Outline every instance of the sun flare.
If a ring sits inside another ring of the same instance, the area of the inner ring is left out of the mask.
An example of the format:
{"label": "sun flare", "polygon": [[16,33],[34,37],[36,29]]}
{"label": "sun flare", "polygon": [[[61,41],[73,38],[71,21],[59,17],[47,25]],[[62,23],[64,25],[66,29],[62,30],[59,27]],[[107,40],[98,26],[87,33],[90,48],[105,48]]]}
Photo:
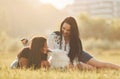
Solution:
{"label": "sun flare", "polygon": [[75,1],[73,0],[40,0],[40,2],[45,3],[49,3],[56,7],[57,9],[61,9],[65,7],[66,5],[71,4]]}

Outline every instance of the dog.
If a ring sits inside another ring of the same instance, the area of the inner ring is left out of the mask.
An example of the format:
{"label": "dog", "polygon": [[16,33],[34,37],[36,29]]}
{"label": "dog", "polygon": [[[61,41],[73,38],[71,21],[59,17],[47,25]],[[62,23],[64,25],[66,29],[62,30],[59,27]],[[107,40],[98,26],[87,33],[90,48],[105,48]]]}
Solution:
{"label": "dog", "polygon": [[56,50],[52,50],[50,53],[48,61],[50,62],[51,68],[64,68],[68,66],[70,61],[66,51],[65,51],[58,49],[54,49]]}

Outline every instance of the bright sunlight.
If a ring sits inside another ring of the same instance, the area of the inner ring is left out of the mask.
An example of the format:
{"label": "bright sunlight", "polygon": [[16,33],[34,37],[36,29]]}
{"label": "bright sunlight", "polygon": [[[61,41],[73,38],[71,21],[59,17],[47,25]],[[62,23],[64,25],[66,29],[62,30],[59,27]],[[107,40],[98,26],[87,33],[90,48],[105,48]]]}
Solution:
{"label": "bright sunlight", "polygon": [[66,5],[71,4],[75,1],[73,0],[40,0],[40,2],[45,3],[49,3],[56,7],[58,9],[63,9]]}

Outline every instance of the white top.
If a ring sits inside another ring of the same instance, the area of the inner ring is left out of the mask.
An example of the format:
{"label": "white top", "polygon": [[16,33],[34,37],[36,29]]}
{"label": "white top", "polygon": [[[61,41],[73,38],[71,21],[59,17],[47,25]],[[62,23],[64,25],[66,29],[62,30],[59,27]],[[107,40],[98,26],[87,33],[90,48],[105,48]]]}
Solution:
{"label": "white top", "polygon": [[[48,38],[48,48],[52,50],[57,49],[58,49],[62,50],[67,52],[67,54],[68,54],[70,50],[70,46],[68,42],[68,44],[66,44],[66,50],[65,47],[65,41],[63,35],[62,38],[62,43],[61,41],[62,45],[61,43],[61,49],[60,48],[60,35],[57,35],[57,34],[53,32],[53,33],[50,34]],[[76,58],[73,60],[73,64],[75,64],[75,65],[79,63],[78,58]]]}
{"label": "white top", "polygon": [[[53,49],[51,50],[56,49],[60,49],[60,35],[55,34],[57,33],[53,33],[49,35],[48,40],[48,48]],[[62,41],[61,44],[62,42],[61,46],[61,50],[68,52],[67,53],[68,55],[70,48],[69,43],[65,45],[65,41],[63,35],[62,37]],[[65,50],[65,48],[66,48],[66,49]]]}

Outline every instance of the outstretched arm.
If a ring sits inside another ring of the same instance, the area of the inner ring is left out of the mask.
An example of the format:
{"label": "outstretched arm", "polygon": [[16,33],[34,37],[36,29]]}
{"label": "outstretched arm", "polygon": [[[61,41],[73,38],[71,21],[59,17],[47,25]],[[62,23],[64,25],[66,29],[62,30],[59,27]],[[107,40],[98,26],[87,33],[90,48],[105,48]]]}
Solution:
{"label": "outstretched arm", "polygon": [[28,59],[23,57],[22,56],[19,60],[20,69],[21,68],[27,68],[28,63]]}

